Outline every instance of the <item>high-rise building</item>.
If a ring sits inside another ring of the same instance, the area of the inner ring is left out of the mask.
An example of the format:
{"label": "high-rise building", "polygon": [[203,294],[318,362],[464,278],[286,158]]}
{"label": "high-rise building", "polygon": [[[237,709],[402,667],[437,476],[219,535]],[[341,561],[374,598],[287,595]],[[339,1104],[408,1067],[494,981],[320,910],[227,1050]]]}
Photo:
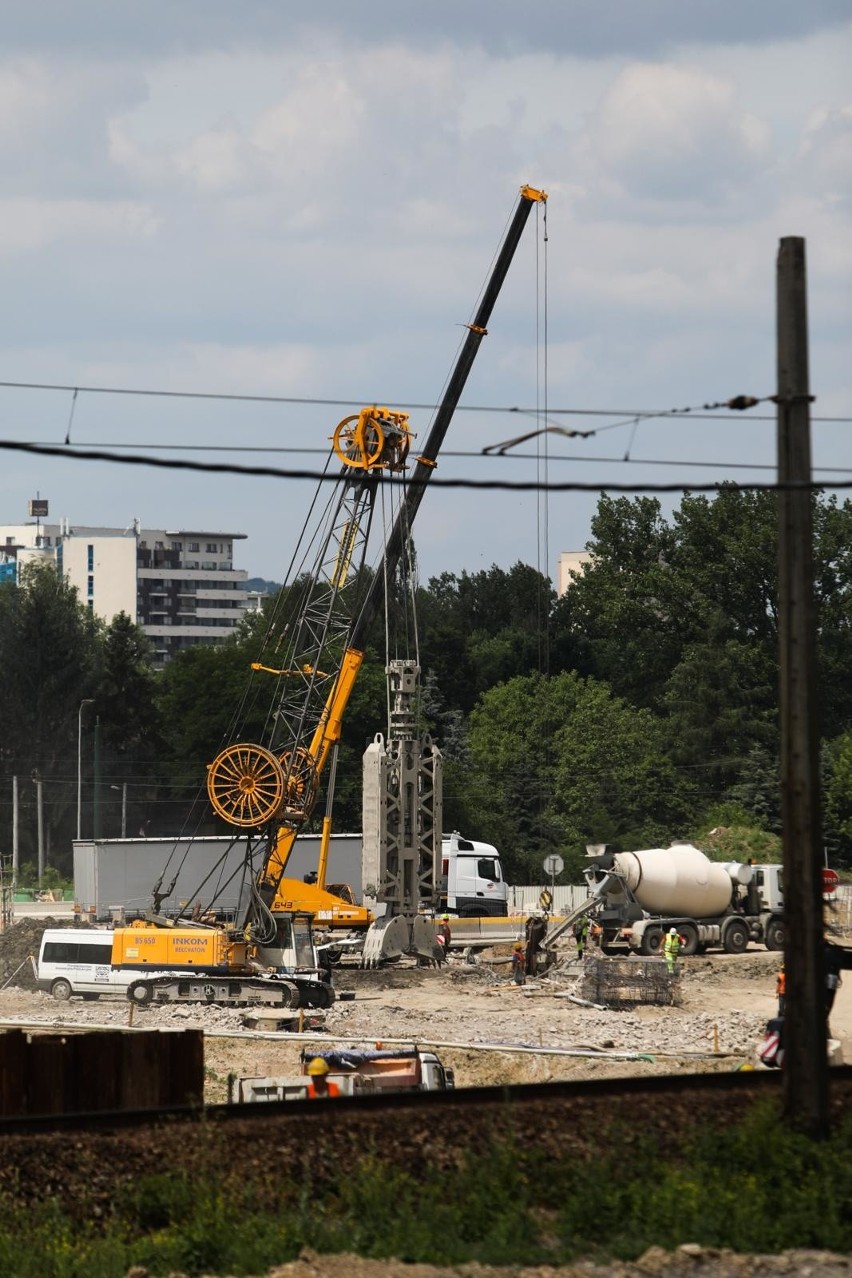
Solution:
{"label": "high-rise building", "polygon": [[221,642],[236,628],[247,610],[247,571],[233,567],[233,542],[245,539],[245,534],[196,530],[145,530],[136,519],[127,529],[74,526],[66,520],[54,525],[40,520],[20,525],[0,525],[0,563],[9,564],[21,565],[34,558],[51,559],[79,593],[80,600],[107,623],[122,611],[141,627],[153,642],[155,664],[162,666],[184,647]]}

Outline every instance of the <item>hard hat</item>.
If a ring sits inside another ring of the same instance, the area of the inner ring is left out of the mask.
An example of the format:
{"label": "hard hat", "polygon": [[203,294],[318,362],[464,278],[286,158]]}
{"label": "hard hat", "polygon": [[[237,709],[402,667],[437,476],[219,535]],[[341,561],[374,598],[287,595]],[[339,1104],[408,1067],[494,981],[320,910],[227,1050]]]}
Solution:
{"label": "hard hat", "polygon": [[677,935],[677,930],[675,927],[671,927],[670,930],[670,935]]}
{"label": "hard hat", "polygon": [[445,913],[440,917],[444,920],[449,920],[450,916],[448,913]]}
{"label": "hard hat", "polygon": [[518,942],[515,942],[513,947],[516,951],[523,948],[521,941],[517,941]]}
{"label": "hard hat", "polygon": [[311,1060],[307,1068],[308,1075],[313,1076],[323,1076],[329,1073],[329,1066],[326,1060],[318,1057]]}

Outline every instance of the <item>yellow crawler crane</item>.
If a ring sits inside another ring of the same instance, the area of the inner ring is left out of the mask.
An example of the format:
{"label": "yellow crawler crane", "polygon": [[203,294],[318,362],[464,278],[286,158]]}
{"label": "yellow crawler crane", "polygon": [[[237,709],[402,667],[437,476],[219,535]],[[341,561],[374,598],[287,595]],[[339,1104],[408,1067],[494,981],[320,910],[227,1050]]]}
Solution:
{"label": "yellow crawler crane", "polygon": [[[293,963],[293,945],[282,944],[282,932],[306,912],[327,927],[367,932],[374,919],[368,910],[325,888],[333,779],[343,717],[363,661],[368,633],[384,599],[385,581],[392,581],[445,436],[532,206],[546,199],[545,193],[524,187],[421,453],[405,486],[391,485],[404,493],[385,546],[383,567],[368,580],[363,568],[377,491],[385,476],[404,472],[411,442],[407,414],[374,405],[342,420],[332,435],[333,453],[343,464],[320,530],[305,540],[318,551],[310,569],[299,569],[282,596],[287,615],[272,617],[262,658],[252,666],[252,685],[242,705],[256,711],[258,699],[265,703],[263,739],[247,741],[236,719],[233,739],[208,766],[207,790],[214,812],[247,841],[246,864],[259,854],[261,865],[252,882],[251,898],[243,925],[229,930],[229,943],[247,940],[247,960],[264,980],[292,980],[299,988],[302,1005],[323,1005],[330,989],[314,961],[313,971]],[[329,767],[329,795],[316,885],[284,877],[295,838],[313,813],[322,776]],[[408,950],[434,955],[434,931],[422,920],[413,920]],[[155,915],[166,894],[155,889]],[[188,935],[198,935],[190,925],[180,925]]]}

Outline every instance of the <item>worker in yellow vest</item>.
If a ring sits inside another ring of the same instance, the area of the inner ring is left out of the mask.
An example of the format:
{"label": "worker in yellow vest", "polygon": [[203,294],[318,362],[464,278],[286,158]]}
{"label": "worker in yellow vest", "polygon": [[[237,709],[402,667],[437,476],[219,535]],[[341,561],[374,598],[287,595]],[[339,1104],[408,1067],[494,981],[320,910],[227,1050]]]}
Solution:
{"label": "worker in yellow vest", "polygon": [[665,939],[663,950],[668,973],[672,975],[675,973],[677,961],[681,944],[681,939],[675,927],[671,927]]}

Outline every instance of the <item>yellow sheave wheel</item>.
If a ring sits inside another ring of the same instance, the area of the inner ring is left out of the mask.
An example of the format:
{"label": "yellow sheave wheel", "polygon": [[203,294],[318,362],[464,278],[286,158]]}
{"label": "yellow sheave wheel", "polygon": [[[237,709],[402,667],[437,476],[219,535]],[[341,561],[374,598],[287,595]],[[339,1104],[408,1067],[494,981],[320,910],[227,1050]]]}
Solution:
{"label": "yellow sheave wheel", "polygon": [[339,459],[349,466],[361,469],[369,469],[381,459],[385,443],[385,435],[377,420],[372,417],[365,419],[363,413],[348,417],[341,421],[335,430],[333,438],[333,448]]}
{"label": "yellow sheave wheel", "polygon": [[278,758],[260,745],[241,743],[224,750],[208,767],[207,787],[210,800],[217,814],[233,825],[246,828],[259,826],[274,817],[280,808],[284,792],[284,777]]}

